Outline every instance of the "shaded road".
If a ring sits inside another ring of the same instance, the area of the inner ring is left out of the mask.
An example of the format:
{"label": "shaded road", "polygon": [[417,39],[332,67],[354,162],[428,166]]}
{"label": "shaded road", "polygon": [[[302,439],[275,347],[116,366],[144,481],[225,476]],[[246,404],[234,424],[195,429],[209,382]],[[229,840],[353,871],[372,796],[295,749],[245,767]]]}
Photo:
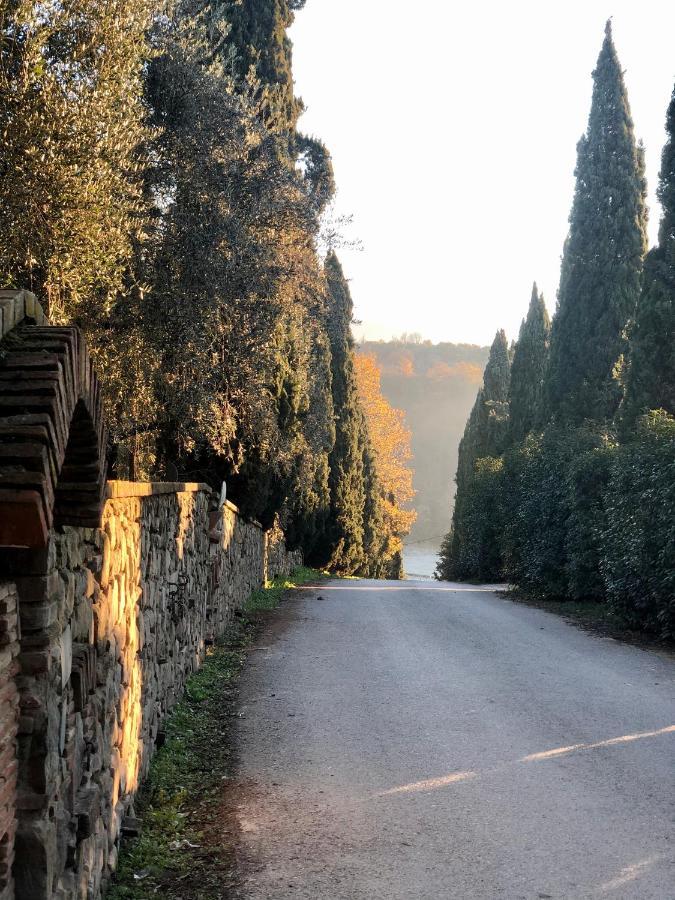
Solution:
{"label": "shaded road", "polygon": [[244,897],[379,900],[461,898],[629,898],[674,900],[675,888],[675,660],[584,633],[548,613],[509,603],[486,590],[426,582],[387,583],[342,581],[300,591],[281,608],[251,654],[242,682],[240,733],[241,779],[231,793],[239,818]]}

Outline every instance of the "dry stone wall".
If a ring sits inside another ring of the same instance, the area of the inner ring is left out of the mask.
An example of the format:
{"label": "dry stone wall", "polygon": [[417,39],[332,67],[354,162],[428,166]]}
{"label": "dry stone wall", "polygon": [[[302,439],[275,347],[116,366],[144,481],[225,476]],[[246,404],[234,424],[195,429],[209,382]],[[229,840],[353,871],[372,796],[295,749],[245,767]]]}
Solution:
{"label": "dry stone wall", "polygon": [[206,647],[223,633],[235,609],[269,578],[287,573],[302,560],[287,552],[279,529],[267,534],[228,502],[218,507],[209,488],[202,485],[145,485],[110,482],[99,528],[64,526],[51,529],[45,549],[0,552],[0,569],[6,580],[0,582],[0,716],[2,720],[0,802],[0,900],[96,900],[116,865],[120,836],[161,733],[162,723],[184,690],[186,680],[203,659]]}
{"label": "dry stone wall", "polygon": [[19,653],[18,632],[18,598],[14,584],[0,581],[0,900],[11,900],[13,893],[12,871],[16,825],[16,799],[17,777],[16,739],[18,728],[18,693],[15,679],[19,670],[17,657]]}

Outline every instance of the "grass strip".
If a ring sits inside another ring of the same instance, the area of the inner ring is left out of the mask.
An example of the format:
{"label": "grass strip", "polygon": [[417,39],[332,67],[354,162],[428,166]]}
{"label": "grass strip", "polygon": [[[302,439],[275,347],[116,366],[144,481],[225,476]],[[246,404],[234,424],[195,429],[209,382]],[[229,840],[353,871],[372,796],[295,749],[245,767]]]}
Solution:
{"label": "grass strip", "polygon": [[232,896],[236,885],[234,858],[234,837],[222,813],[223,784],[234,772],[234,751],[231,738],[232,719],[236,716],[236,686],[250,643],[265,614],[278,606],[286,592],[308,582],[319,582],[326,574],[304,567],[295,570],[289,578],[277,578],[265,588],[253,593],[221,642],[209,648],[203,665],[188,681],[184,695],[164,725],[164,742],[153,757],[148,778],[137,796],[135,808],[142,825],[139,837],[123,841],[115,877],[106,894],[108,900],[148,900],[159,896],[184,900],[222,900]]}

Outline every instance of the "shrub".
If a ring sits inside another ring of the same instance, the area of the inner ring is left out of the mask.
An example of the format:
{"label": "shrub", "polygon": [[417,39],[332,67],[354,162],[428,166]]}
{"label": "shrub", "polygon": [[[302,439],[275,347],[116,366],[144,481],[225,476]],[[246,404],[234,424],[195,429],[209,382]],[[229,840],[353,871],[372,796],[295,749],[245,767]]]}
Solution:
{"label": "shrub", "polygon": [[551,425],[542,434],[530,435],[522,446],[506,454],[502,487],[502,517],[504,524],[501,541],[505,578],[534,594],[564,599],[602,596],[602,580],[599,574],[599,549],[602,524],[602,473],[607,466],[602,450],[607,438],[588,428],[559,427]]}
{"label": "shrub", "polygon": [[606,523],[602,539],[602,569],[610,606],[634,625],[658,632],[664,637],[673,638],[675,632],[675,419],[663,411],[654,411],[641,419],[634,438],[617,451],[612,465],[605,499]]}
{"label": "shrub", "polygon": [[600,601],[605,599],[605,587],[602,571],[602,541],[606,525],[605,502],[611,466],[616,450],[611,444],[592,448],[571,459],[566,478],[568,511],[565,542],[567,589],[568,597],[573,600],[595,600]]}

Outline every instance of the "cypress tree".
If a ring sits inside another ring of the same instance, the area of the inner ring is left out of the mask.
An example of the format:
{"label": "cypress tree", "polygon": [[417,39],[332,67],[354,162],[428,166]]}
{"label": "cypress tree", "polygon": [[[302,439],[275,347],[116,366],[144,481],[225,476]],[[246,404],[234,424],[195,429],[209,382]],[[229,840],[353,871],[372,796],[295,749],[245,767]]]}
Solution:
{"label": "cypress tree", "polygon": [[485,370],[483,386],[479,390],[459,446],[458,465],[456,480],[458,497],[462,494],[464,486],[468,484],[473,473],[476,460],[483,457],[499,455],[503,447],[504,434],[508,413],[508,400],[510,380],[510,355],[505,332],[501,329],[495,336]]}
{"label": "cypress tree", "polygon": [[534,283],[528,314],[520,329],[519,338],[514,351],[512,364],[509,397],[509,443],[513,445],[521,443],[527,435],[542,422],[544,417],[542,406],[543,383],[548,354],[551,323],[543,298]]}
{"label": "cypress tree", "polygon": [[637,146],[624,79],[608,21],[603,45],[594,74],[594,89],[587,132],[579,143],[576,173],[576,188],[562,263],[557,312],[552,325],[550,360],[546,389],[550,410],[556,421],[574,424],[589,419],[601,421],[615,416],[621,397],[621,370],[626,347],[626,326],[636,309],[646,248],[646,219],[644,163],[643,149]]}
{"label": "cypress tree", "polygon": [[364,563],[364,512],[366,501],[366,487],[364,471],[364,420],[358,401],[353,359],[353,340],[351,332],[353,305],[348,285],[336,253],[331,251],[326,258],[325,269],[328,291],[328,334],[331,350],[332,395],[335,418],[335,443],[329,457],[330,518],[328,533],[331,566],[339,572],[350,574],[360,569]]}
{"label": "cypress tree", "polygon": [[329,526],[330,506],[329,473],[329,455],[335,444],[335,426],[332,395],[331,354],[326,327],[326,310],[323,304],[312,311],[314,321],[307,322],[311,343],[311,356],[309,368],[309,408],[303,419],[303,430],[308,443],[308,452],[298,455],[291,478],[285,526],[286,544],[292,549],[301,547],[306,561],[311,565],[324,568],[330,560],[326,553],[326,530]]}
{"label": "cypress tree", "polygon": [[646,260],[644,282],[631,337],[630,360],[624,421],[624,429],[631,426],[638,415],[652,409],[663,409],[675,415],[675,89],[667,114],[667,142],[664,148],[658,193],[663,209],[658,246],[651,251]]}
{"label": "cypress tree", "polygon": [[504,448],[508,422],[508,401],[511,371],[510,351],[505,332],[500,329],[494,339],[484,374],[483,386],[479,391],[460,443],[456,481],[457,485],[451,530],[444,540],[439,557],[437,572],[438,578],[466,577],[476,573],[464,569],[462,548],[465,540],[465,518],[469,507],[477,460],[500,455]]}
{"label": "cypress tree", "polygon": [[474,461],[479,458],[499,455],[504,449],[508,424],[508,402],[511,372],[511,355],[505,332],[501,329],[496,335],[491,348],[484,375],[483,402],[479,417],[478,428],[475,438]]}
{"label": "cypress tree", "polygon": [[252,74],[260,86],[260,106],[268,130],[289,134],[295,131],[298,118],[303,110],[303,104],[294,94],[292,67],[292,44],[287,32],[293,22],[295,11],[304,6],[305,0],[232,0],[226,4],[225,14],[230,26],[228,42],[234,51],[232,62],[235,74],[241,82],[248,80]]}
{"label": "cypress tree", "polygon": [[[159,207],[143,281],[151,284],[156,354],[169,378],[158,380],[161,394],[157,467],[163,475],[172,470],[195,471],[214,484],[226,479],[229,494],[246,514],[268,527],[279,515],[290,547],[301,546],[308,560],[317,561],[329,513],[328,456],[334,440],[324,272],[315,250],[321,212],[332,191],[332,169],[326,149],[294,134],[295,113],[275,122],[266,115],[265,101],[277,80],[292,99],[290,44],[284,31],[293,11],[284,3],[225,3],[176,0],[171,19],[157,18],[151,42],[158,48],[147,75],[148,100],[158,126],[152,156],[158,163],[148,177],[148,193],[172,201]],[[262,61],[257,73],[237,69],[242,53]],[[303,155],[302,166],[294,165],[298,154]]]}

